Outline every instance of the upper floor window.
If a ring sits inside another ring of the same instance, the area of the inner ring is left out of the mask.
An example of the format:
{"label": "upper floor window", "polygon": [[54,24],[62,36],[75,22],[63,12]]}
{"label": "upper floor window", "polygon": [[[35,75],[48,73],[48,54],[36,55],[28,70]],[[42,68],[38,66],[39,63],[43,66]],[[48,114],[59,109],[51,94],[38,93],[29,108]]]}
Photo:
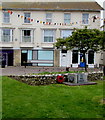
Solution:
{"label": "upper floor window", "polygon": [[87,13],[83,13],[82,16],[82,24],[88,24],[89,22],[89,14]]}
{"label": "upper floor window", "polygon": [[44,42],[54,42],[55,36],[55,30],[44,30]]}
{"label": "upper floor window", "polygon": [[27,30],[29,29],[25,30],[22,30],[22,33],[21,40],[22,38],[21,42],[32,42],[32,30]]}
{"label": "upper floor window", "polygon": [[2,29],[1,32],[1,41],[4,42],[12,42],[13,40],[13,30],[11,29]]}
{"label": "upper floor window", "polygon": [[24,23],[30,23],[30,13],[24,13]]}
{"label": "upper floor window", "polygon": [[46,13],[46,22],[50,22],[51,24],[52,20],[52,13]]}
{"label": "upper floor window", "polygon": [[3,12],[3,23],[10,23],[10,13],[6,12]]}
{"label": "upper floor window", "polygon": [[70,24],[70,22],[71,14],[69,13],[64,13],[64,23],[69,24]]}
{"label": "upper floor window", "polygon": [[61,37],[65,39],[66,38],[72,35],[72,30],[61,30]]}

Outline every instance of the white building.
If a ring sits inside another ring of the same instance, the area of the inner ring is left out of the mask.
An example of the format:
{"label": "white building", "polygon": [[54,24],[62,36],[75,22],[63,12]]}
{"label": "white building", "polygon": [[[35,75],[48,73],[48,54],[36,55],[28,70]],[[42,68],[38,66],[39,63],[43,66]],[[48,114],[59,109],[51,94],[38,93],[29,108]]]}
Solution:
{"label": "white building", "polygon": [[[2,55],[1,59],[3,59],[5,65],[10,66],[24,65],[24,61],[34,66],[59,66],[78,67],[80,63],[80,53],[76,50],[70,51],[60,50],[56,50],[53,45],[57,38],[62,37],[67,37],[70,35],[72,35],[72,31],[76,28],[83,28],[86,26],[90,29],[100,29],[100,10],[102,9],[99,4],[93,1],[80,2],[76,1],[67,1],[69,2],[61,1],[45,2],[38,1],[36,2],[3,2],[1,7],[0,14],[0,15],[2,19],[0,19],[0,32],[1,36],[0,41],[0,47],[2,51],[0,54]],[[93,51],[89,51],[87,55],[87,61],[88,67],[93,67],[97,65],[99,65],[99,54],[94,53]],[[97,16],[96,20],[93,16]]]}
{"label": "white building", "polygon": [[103,4],[104,11],[103,12],[104,24],[104,32],[105,30],[105,0]]}

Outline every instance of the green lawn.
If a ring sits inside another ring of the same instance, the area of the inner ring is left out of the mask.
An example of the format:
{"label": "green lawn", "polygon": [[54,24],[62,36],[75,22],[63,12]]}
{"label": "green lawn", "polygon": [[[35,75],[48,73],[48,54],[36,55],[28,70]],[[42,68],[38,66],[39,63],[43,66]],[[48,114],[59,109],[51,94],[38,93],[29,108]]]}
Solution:
{"label": "green lawn", "polygon": [[46,86],[30,86],[26,84],[22,83],[7,77],[3,77],[2,80],[2,90],[3,94],[2,99],[3,100],[2,105],[2,117],[5,118],[103,118],[103,105],[101,102],[101,101],[103,97],[103,82],[99,80],[97,85],[77,86],[68,86],[61,84],[54,84]]}
{"label": "green lawn", "polygon": [[2,116],[2,79],[1,81],[2,77],[0,77],[0,120],[1,120]]}

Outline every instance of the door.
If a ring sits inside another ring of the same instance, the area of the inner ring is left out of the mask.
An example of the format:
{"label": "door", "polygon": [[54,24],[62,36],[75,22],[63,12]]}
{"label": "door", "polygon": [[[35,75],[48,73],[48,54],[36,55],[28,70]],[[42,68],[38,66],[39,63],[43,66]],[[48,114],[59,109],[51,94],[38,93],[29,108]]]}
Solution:
{"label": "door", "polygon": [[79,64],[78,60],[79,62],[78,58],[79,60],[78,50],[73,50],[72,53],[72,67],[78,67],[78,62]]}
{"label": "door", "polygon": [[61,53],[61,66],[63,67],[67,67],[67,50],[62,50]]}
{"label": "door", "polygon": [[8,66],[13,66],[13,51],[11,51],[13,50],[9,51],[7,56],[6,57],[8,60]]}
{"label": "door", "polygon": [[21,53],[21,66],[25,66],[25,62],[27,62],[27,53]]}
{"label": "door", "polygon": [[2,50],[1,54],[2,52],[2,64],[5,65],[9,66],[13,66],[13,50]]}

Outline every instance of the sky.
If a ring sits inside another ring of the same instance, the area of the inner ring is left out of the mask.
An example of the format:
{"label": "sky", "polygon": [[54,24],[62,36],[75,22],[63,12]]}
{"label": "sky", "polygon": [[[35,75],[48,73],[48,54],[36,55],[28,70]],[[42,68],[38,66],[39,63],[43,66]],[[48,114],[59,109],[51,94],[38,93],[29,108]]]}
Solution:
{"label": "sky", "polygon": [[97,2],[102,6],[103,6],[103,3],[105,0],[94,0]]}

